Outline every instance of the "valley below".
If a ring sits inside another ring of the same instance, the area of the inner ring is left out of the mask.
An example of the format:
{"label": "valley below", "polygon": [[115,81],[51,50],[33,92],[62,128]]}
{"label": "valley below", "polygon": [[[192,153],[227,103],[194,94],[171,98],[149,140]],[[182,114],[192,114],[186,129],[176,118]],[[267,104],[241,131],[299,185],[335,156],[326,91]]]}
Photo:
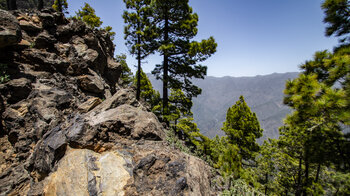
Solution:
{"label": "valley below", "polygon": [[[193,83],[202,89],[202,94],[193,99],[193,106],[192,108],[194,119],[202,133],[211,138],[215,137],[217,135],[221,136],[225,135],[221,128],[225,120],[227,109],[233,105],[238,99],[240,95],[243,95],[248,105],[258,118],[261,126],[264,130],[263,135],[258,141],[260,143],[268,138],[277,138],[279,135],[278,129],[283,124],[283,120],[291,111],[288,106],[283,104],[283,91],[285,88],[285,82],[289,79],[293,79],[297,77],[299,73],[297,72],[292,72],[288,73],[275,73],[267,75],[250,77],[232,77],[228,76],[224,77],[219,77],[207,76],[204,80],[198,79],[193,80]],[[155,89],[161,92],[162,83],[151,74],[147,74]]]}

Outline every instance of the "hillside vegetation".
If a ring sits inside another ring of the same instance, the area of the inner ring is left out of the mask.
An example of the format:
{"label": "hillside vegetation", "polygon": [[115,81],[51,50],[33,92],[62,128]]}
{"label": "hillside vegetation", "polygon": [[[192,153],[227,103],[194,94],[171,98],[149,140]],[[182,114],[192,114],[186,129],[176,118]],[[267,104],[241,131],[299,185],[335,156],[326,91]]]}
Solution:
{"label": "hillside vegetation", "polygon": [[[277,138],[279,134],[278,128],[283,124],[283,120],[287,114],[291,112],[290,108],[283,104],[283,91],[285,87],[285,82],[289,79],[293,79],[297,77],[299,73],[290,73],[280,74],[276,73],[270,75],[251,77],[221,77],[221,78],[209,76],[202,80],[194,80],[194,84],[202,89],[202,94],[193,99],[193,112],[194,120],[203,134],[211,138],[215,137],[217,135],[223,136],[224,134],[221,129],[226,116],[227,109],[238,99],[240,95],[244,95],[247,103],[250,106],[251,110],[257,114],[261,126],[264,130],[263,137],[259,140],[264,140],[268,138]],[[155,90],[161,91],[161,83],[150,74],[147,74]]]}
{"label": "hillside vegetation", "polygon": [[[199,17],[189,5],[189,0],[124,0],[125,41],[130,53],[138,62],[135,77],[126,63],[127,54],[114,55],[113,31],[110,26],[102,27],[101,18],[97,16],[94,9],[87,3],[68,20],[65,16],[68,6],[67,0],[55,0],[51,8],[43,8],[43,0],[31,1],[34,5],[31,10],[17,10],[17,0],[7,0],[7,8],[11,11],[0,10],[0,168],[0,195],[221,195],[350,195],[350,134],[343,129],[350,126],[350,2],[346,0],[325,0],[321,5],[325,13],[326,35],[340,37],[339,44],[333,51],[316,51],[313,58],[300,65],[300,73],[275,74],[250,78],[206,78],[207,67],[200,64],[216,53],[217,44],[213,36],[196,42]],[[155,90],[147,75],[142,70],[142,60],[153,54],[163,57],[152,72],[156,79],[161,80],[162,92]],[[193,112],[206,114],[195,123]],[[204,94],[205,100],[198,96],[203,92],[199,85],[209,89]],[[201,131],[199,127],[206,126],[208,130]],[[200,105],[193,107],[196,98]],[[265,132],[261,125],[270,130]]]}

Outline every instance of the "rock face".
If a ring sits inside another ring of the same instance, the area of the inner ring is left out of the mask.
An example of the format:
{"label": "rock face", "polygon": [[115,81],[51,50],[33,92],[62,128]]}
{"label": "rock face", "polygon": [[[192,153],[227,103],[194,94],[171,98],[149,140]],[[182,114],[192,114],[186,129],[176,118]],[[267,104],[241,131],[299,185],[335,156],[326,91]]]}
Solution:
{"label": "rock face", "polygon": [[45,181],[45,187],[43,191],[45,195],[79,195],[83,196],[96,195],[125,195],[124,187],[132,176],[132,168],[128,168],[128,162],[132,160],[127,160],[124,155],[119,154],[117,151],[113,152],[113,151],[101,153],[97,153],[93,151],[85,149],[69,149],[64,157],[59,161],[57,171],[53,172]]}
{"label": "rock face", "polygon": [[0,48],[4,48],[2,47],[13,45],[18,43],[21,39],[21,33],[19,24],[16,18],[8,12],[0,9]]}
{"label": "rock face", "polygon": [[131,89],[120,89],[117,83],[122,67],[113,59],[114,47],[107,33],[88,28],[82,21],[68,20],[61,14],[47,9],[40,12],[25,13],[18,11],[12,13],[1,11],[13,19],[8,23],[19,28],[22,42],[14,42],[0,48],[0,62],[7,65],[11,80],[0,86],[0,195],[217,195],[217,191],[212,186],[211,181],[213,177],[212,169],[204,161],[176,150],[167,144],[165,131],[155,115],[135,99],[135,92]]}

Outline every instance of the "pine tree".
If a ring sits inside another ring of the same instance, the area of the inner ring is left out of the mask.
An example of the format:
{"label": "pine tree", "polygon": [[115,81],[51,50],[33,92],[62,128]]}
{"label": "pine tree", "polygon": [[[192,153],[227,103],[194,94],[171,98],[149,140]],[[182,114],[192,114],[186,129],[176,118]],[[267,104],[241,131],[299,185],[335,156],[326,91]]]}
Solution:
{"label": "pine tree", "polygon": [[252,112],[244,100],[243,96],[240,96],[239,101],[237,101],[235,105],[228,109],[226,117],[226,121],[223,124],[222,130],[224,131],[228,138],[229,143],[236,145],[239,149],[239,154],[242,156],[243,160],[251,160],[254,153],[259,151],[259,146],[256,142],[256,139],[261,137],[263,131],[260,127],[259,122],[257,118],[255,113]]}
{"label": "pine tree", "polygon": [[116,34],[116,33],[112,31],[112,27],[111,26],[107,26],[103,28],[100,29],[107,31],[107,32],[109,35],[111,40],[113,41]]}
{"label": "pine tree", "polygon": [[[325,15],[324,22],[328,24],[326,28],[326,36],[330,36],[334,35],[339,37],[348,35],[350,32],[350,12],[349,8],[350,6],[350,2],[347,0],[325,0],[323,4],[322,5],[323,11],[324,9]],[[349,43],[348,37],[341,39],[341,41],[342,42],[348,41]]]}
{"label": "pine tree", "polygon": [[200,42],[191,41],[197,33],[198,14],[193,13],[192,9],[188,4],[188,0],[154,0],[151,5],[153,10],[152,17],[153,15],[152,22],[155,26],[155,31],[157,34],[155,41],[155,46],[163,57],[163,63],[155,68],[152,73],[156,75],[158,79],[162,79],[163,83],[163,113],[166,114],[170,112],[167,111],[168,103],[168,89],[182,89],[187,97],[191,98],[201,93],[201,89],[191,83],[191,77],[200,78],[205,78],[207,67],[197,64],[197,63],[205,60],[213,54],[216,50],[217,45],[213,37],[211,37],[207,40],[203,40]]}
{"label": "pine tree", "polygon": [[201,135],[200,133],[196,123],[193,122],[194,119],[191,117],[187,117],[179,120],[179,124],[178,122],[175,126],[176,126],[178,132],[182,132],[182,133],[184,136],[184,140],[185,140],[187,145],[189,145],[193,147],[198,147],[201,145],[201,141],[196,138]]}
{"label": "pine tree", "polygon": [[[79,9],[77,13],[76,11],[76,16],[73,17],[75,18],[84,21],[88,26],[92,28],[96,28],[100,27],[103,23],[100,19],[100,17],[96,16],[95,11],[88,3],[85,3],[84,7],[82,7],[80,11]],[[114,40],[115,32],[112,31],[112,27],[110,26],[105,26],[107,27],[99,28],[99,30],[101,30],[106,31],[110,37],[110,38],[112,41]]]}
{"label": "pine tree", "polygon": [[120,75],[120,80],[119,84],[121,84],[121,86],[126,87],[130,85],[133,81],[133,75],[131,71],[126,62],[126,60],[127,56],[125,54],[121,54],[116,56],[116,61],[119,62],[122,68],[121,77]]}
{"label": "pine tree", "polygon": [[181,118],[182,117],[191,117],[192,115],[191,108],[193,104],[191,100],[187,97],[186,96],[181,89],[170,89],[169,105],[175,109],[171,110],[173,109],[170,109],[170,114],[174,113],[178,114],[178,118],[174,119],[175,121],[175,127],[177,123],[176,124],[177,119]]}
{"label": "pine tree", "polygon": [[86,24],[92,28],[96,28],[101,26],[103,22],[100,19],[100,17],[96,16],[95,11],[87,2],[86,4],[85,2],[84,7],[82,7],[80,11],[79,9],[77,13],[76,11],[76,15],[75,17],[80,20],[84,21]]}
{"label": "pine tree", "polygon": [[43,0],[38,0],[38,7],[37,5],[38,10],[42,10],[44,5]]}
{"label": "pine tree", "polygon": [[226,147],[223,152],[219,156],[217,164],[217,167],[219,167],[221,171],[221,174],[226,178],[228,178],[230,184],[232,180],[240,177],[242,172],[242,156],[241,156],[239,147],[235,144],[229,143],[230,142],[226,143]]}
{"label": "pine tree", "polygon": [[324,171],[324,166],[334,164],[337,170],[349,171],[350,167],[349,161],[344,157],[349,157],[346,150],[342,149],[349,145],[349,141],[344,137],[341,124],[349,125],[350,121],[349,99],[346,88],[349,84],[350,72],[350,49],[347,45],[332,53],[325,51],[316,53],[313,60],[307,62],[300,67],[305,71],[297,78],[286,83],[284,103],[292,108],[295,111],[285,119],[285,125],[281,129],[281,134],[280,141],[281,147],[288,149],[283,153],[288,153],[292,159],[298,160],[297,173],[293,174],[297,180],[295,186],[294,191],[296,195],[312,193],[315,194],[321,191],[320,181],[320,177]]}
{"label": "pine tree", "polygon": [[[326,15],[324,22],[328,24],[326,34],[345,38],[340,41],[346,42],[332,52],[324,51],[316,52],[313,59],[301,65],[302,72],[299,77],[286,83],[284,103],[292,108],[293,112],[284,119],[284,125],[280,129],[280,136],[278,140],[270,143],[267,150],[263,146],[258,163],[258,168],[257,172],[260,176],[260,181],[274,194],[281,195],[348,195],[350,188],[349,177],[350,167],[349,154],[350,140],[348,135],[343,133],[343,127],[350,125],[350,101],[349,97],[350,77],[350,54],[349,37],[349,0],[326,0],[322,5]],[[265,172],[270,171],[265,180],[261,177]]]}
{"label": "pine tree", "polygon": [[269,141],[264,141],[264,142],[259,151],[260,155],[258,158],[257,163],[258,167],[256,169],[256,173],[258,176],[259,180],[263,186],[263,191],[265,195],[268,195],[268,193],[273,192],[277,192],[275,185],[275,181],[276,181],[275,177],[277,172],[278,172],[277,168],[277,164],[276,162],[278,158],[279,157],[276,157],[278,151],[277,144],[276,140],[273,140],[269,139]]}
{"label": "pine tree", "polygon": [[67,0],[55,0],[53,6],[52,6],[54,10],[58,11],[59,12],[63,12],[67,13],[68,5]]}
{"label": "pine tree", "polygon": [[17,8],[16,0],[7,0],[7,9],[10,10],[16,10]]}
{"label": "pine tree", "polygon": [[[152,31],[150,25],[149,18],[151,15],[151,10],[149,6],[151,1],[149,0],[123,0],[126,5],[127,10],[123,14],[124,21],[127,25],[125,27],[124,32],[125,36],[126,44],[129,48],[130,53],[136,56],[138,62],[137,69],[137,73],[141,73],[141,60],[147,57],[152,52],[150,49],[151,45],[150,40],[152,40]],[[136,85],[137,88],[136,97],[138,101],[140,99],[141,89],[141,74],[136,75],[137,80]]]}
{"label": "pine tree", "polygon": [[[154,90],[152,85],[146,74],[141,69],[140,78],[141,76],[140,83],[140,92],[141,90],[140,97],[145,101],[150,104],[152,110],[154,110],[154,107],[158,105],[159,105],[160,99],[160,95],[158,91]],[[134,86],[137,82],[135,77],[133,82]],[[137,72],[136,74],[138,74]]]}

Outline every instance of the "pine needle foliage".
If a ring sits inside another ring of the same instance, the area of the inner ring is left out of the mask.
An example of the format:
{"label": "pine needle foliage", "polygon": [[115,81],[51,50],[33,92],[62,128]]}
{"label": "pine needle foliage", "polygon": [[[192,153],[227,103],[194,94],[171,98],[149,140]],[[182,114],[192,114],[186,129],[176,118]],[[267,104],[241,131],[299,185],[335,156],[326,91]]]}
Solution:
{"label": "pine needle foliage", "polygon": [[343,43],[345,42],[349,43],[349,39],[348,35],[350,32],[350,2],[347,0],[325,0],[322,5],[322,9],[324,10],[325,14],[324,22],[327,24],[326,31],[326,36],[331,36],[333,35],[338,37],[342,37],[343,38],[339,40]]}
{"label": "pine needle foliage", "polygon": [[217,44],[212,36],[209,39],[198,42],[192,40],[196,35],[198,31],[197,27],[198,23],[198,16],[188,4],[188,0],[154,0],[151,2],[152,12],[152,25],[155,26],[154,31],[156,34],[153,49],[158,51],[163,57],[163,64],[157,64],[152,73],[156,75],[157,79],[162,79],[163,83],[163,113],[165,114],[169,112],[167,109],[168,105],[168,89],[181,89],[190,99],[200,94],[201,93],[201,89],[191,83],[191,78],[201,78],[203,79],[206,74],[207,67],[201,65],[197,63],[205,60],[215,53]]}
{"label": "pine needle foliage", "polygon": [[255,113],[252,112],[246,103],[243,96],[240,96],[239,101],[237,101],[235,105],[228,109],[226,116],[226,120],[223,124],[222,130],[224,131],[228,138],[229,143],[238,147],[240,156],[242,156],[242,159],[248,160],[253,158],[254,152],[259,152],[259,146],[256,139],[261,137],[263,131],[260,127],[260,125]]}
{"label": "pine needle foliage", "polygon": [[126,9],[123,14],[124,21],[126,25],[124,28],[124,39],[126,40],[126,44],[129,49],[129,52],[133,55],[135,55],[138,62],[137,64],[136,85],[136,97],[138,101],[140,99],[141,87],[141,76],[137,73],[141,73],[142,66],[141,65],[141,60],[145,59],[149,55],[154,52],[154,48],[152,51],[152,43],[154,36],[153,27],[150,23],[150,17],[152,17],[152,10],[150,7],[151,0],[124,0],[125,6],[126,4]]}
{"label": "pine needle foliage", "polygon": [[100,19],[100,17],[96,16],[95,11],[87,2],[86,4],[85,2],[84,7],[82,7],[80,11],[79,9],[77,13],[76,11],[76,18],[83,21],[89,26],[92,28],[97,28],[101,26],[103,22]]}
{"label": "pine needle foliage", "polygon": [[68,5],[67,0],[55,0],[53,5],[52,8],[57,11],[59,12],[68,13],[67,11],[68,7]]}
{"label": "pine needle foliage", "polygon": [[126,87],[130,86],[133,81],[133,75],[130,68],[128,66],[126,61],[127,57],[125,54],[121,54],[116,56],[116,61],[121,64],[122,70],[120,77],[120,82],[121,86]]}

